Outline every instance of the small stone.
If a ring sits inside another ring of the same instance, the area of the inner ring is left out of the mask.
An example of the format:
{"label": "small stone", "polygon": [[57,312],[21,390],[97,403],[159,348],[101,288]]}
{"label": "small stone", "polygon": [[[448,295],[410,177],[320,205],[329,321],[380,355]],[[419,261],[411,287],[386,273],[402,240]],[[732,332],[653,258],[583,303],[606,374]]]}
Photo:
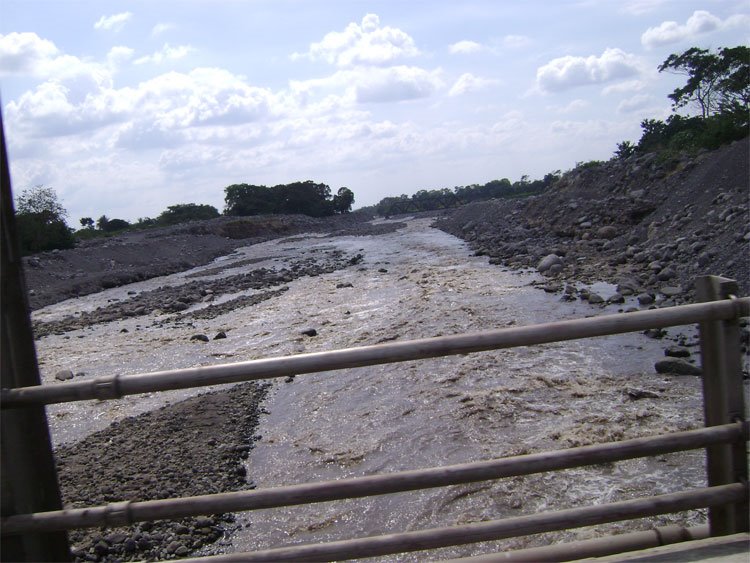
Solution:
{"label": "small stone", "polygon": [[215,335],[214,340],[225,339],[228,337],[224,331],[220,331]]}
{"label": "small stone", "polygon": [[624,296],[623,295],[619,293],[614,293],[608,300],[609,303],[616,304],[621,304],[625,302]]}
{"label": "small stone", "polygon": [[190,337],[190,341],[196,341],[209,342],[209,338],[207,335],[203,334],[196,334]]}
{"label": "small stone", "polygon": [[650,294],[646,293],[642,293],[637,296],[637,299],[640,305],[645,306],[646,306],[650,305],[654,303],[654,297]]}
{"label": "small stone", "polygon": [[64,381],[68,380],[73,379],[74,375],[72,371],[70,370],[59,370],[55,375],[56,380]]}
{"label": "small stone", "polygon": [[198,516],[195,521],[195,526],[198,528],[203,528],[210,527],[213,525],[213,521],[210,517],[204,516]]}
{"label": "small stone", "polygon": [[588,302],[591,304],[599,304],[604,303],[604,299],[599,295],[595,293],[589,293],[588,298]]}
{"label": "small stone", "polygon": [[302,330],[300,334],[311,337],[317,336],[317,330],[313,328],[307,328],[309,329]]}
{"label": "small stone", "polygon": [[346,282],[348,283],[339,283],[336,285],[336,289],[351,288],[354,286],[352,285],[354,284]]}
{"label": "small stone", "polygon": [[285,378],[285,382],[287,383],[291,383],[294,381],[295,377],[296,376],[290,375]]}
{"label": "small stone", "polygon": [[379,268],[378,271],[380,273],[386,273],[389,271],[385,268]]}
{"label": "small stone", "polygon": [[184,547],[182,544],[176,541],[172,541],[167,545],[166,549],[167,553],[171,554],[176,552],[180,547]]}
{"label": "small stone", "polygon": [[650,338],[659,339],[663,338],[667,334],[666,330],[658,328],[648,329],[643,332],[644,335]]}
{"label": "small stone", "polygon": [[174,553],[176,555],[180,557],[182,557],[188,555],[189,551],[189,549],[183,545],[182,545],[176,549]]}
{"label": "small stone", "polygon": [[127,328],[124,328],[120,330],[120,333],[127,333],[129,332]]}
{"label": "small stone", "polygon": [[123,550],[127,553],[131,553],[135,551],[137,547],[136,541],[131,538],[127,538],[123,543]]}
{"label": "small stone", "polygon": [[638,400],[644,398],[659,398],[660,396],[658,393],[651,391],[635,388],[628,388],[626,391],[629,397],[634,400]]}

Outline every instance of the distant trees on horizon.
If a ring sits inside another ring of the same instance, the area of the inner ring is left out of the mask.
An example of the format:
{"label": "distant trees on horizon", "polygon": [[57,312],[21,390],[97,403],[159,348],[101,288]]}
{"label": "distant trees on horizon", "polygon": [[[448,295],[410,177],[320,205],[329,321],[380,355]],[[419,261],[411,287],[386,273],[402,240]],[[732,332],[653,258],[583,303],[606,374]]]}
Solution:
{"label": "distant trees on horizon", "polygon": [[330,186],[308,180],[286,184],[281,184],[270,187],[261,185],[235,184],[225,187],[225,215],[244,216],[267,214],[303,214],[315,217],[321,217],[350,212],[354,199],[354,194],[348,187],[341,187],[336,194],[332,196]]}

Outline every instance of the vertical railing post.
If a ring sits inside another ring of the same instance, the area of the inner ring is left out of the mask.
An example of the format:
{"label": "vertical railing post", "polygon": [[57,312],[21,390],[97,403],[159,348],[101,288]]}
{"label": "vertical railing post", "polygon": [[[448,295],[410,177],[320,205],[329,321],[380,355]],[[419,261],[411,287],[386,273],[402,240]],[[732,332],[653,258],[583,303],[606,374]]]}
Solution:
{"label": "vertical railing post", "polygon": [[[740,343],[739,318],[721,321],[706,321],[699,323],[701,353],[703,373],[703,392],[705,425],[711,426],[746,420],[743,388]],[[707,469],[708,485],[712,486],[747,481],[748,477],[747,445],[744,440],[734,444],[707,447]],[[709,508],[710,535],[715,536],[748,531],[748,502],[740,504]],[[738,286],[736,281],[716,276],[703,276],[696,280],[697,300],[704,302],[727,299],[737,296]]]}
{"label": "vertical railing post", "polygon": [[[0,414],[0,492],[0,512],[4,516],[61,509],[61,500],[45,410],[43,406],[3,410]],[[3,388],[22,387],[41,384],[28,308],[28,303],[16,230],[5,141],[0,113],[0,272],[0,380]],[[70,554],[66,532],[45,532],[3,537],[0,545],[2,561],[70,561]]]}

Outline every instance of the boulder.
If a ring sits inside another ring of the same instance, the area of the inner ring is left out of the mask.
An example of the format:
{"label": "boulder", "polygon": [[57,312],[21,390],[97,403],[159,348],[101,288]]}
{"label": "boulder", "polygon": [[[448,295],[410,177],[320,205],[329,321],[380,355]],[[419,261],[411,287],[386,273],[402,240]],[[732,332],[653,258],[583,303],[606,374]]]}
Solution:
{"label": "boulder", "polygon": [[667,297],[674,297],[679,295],[683,293],[682,288],[677,286],[664,286],[660,288],[660,292]]}
{"label": "boulder", "polygon": [[702,369],[680,358],[666,358],[655,363],[655,370],[661,374],[686,375],[702,375]]}
{"label": "boulder", "polygon": [[679,358],[683,358],[690,357],[691,353],[687,348],[680,346],[669,346],[664,352],[665,356]]}
{"label": "boulder", "polygon": [[618,232],[617,228],[611,225],[607,225],[602,227],[597,230],[597,237],[609,240],[616,238],[618,236]]}
{"label": "boulder", "polygon": [[542,274],[549,271],[551,267],[557,264],[561,266],[563,265],[563,261],[561,257],[555,254],[549,254],[541,259],[537,266],[538,272]]}

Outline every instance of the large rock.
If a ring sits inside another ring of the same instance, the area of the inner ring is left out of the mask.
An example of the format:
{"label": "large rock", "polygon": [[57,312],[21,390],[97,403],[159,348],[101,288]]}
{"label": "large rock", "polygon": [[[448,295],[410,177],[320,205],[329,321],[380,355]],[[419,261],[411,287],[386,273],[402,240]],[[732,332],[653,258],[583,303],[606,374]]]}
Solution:
{"label": "large rock", "polygon": [[544,273],[549,271],[553,266],[558,265],[563,266],[563,259],[559,256],[555,254],[549,254],[540,260],[537,266],[538,273]]}
{"label": "large rock", "polygon": [[702,369],[679,358],[666,358],[655,363],[655,369],[657,373],[679,375],[702,375]]}

